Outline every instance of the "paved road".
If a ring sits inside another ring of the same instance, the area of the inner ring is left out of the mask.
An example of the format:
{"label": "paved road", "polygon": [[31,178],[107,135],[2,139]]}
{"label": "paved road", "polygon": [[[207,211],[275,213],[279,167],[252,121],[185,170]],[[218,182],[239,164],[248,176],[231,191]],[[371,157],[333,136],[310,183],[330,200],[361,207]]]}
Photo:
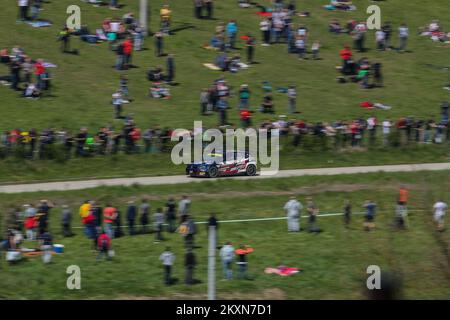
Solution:
{"label": "paved road", "polygon": [[[218,179],[199,178],[191,178],[184,176],[170,176],[148,177],[102,179],[78,181],[54,182],[26,184],[0,185],[0,193],[17,193],[28,192],[51,191],[78,190],[105,186],[129,186],[134,184],[147,185],[179,184],[184,183],[210,181]],[[224,178],[217,178],[220,179],[234,179],[238,180],[247,179],[260,179],[271,178],[294,177],[309,175],[333,175],[362,173],[381,172],[404,172],[425,171],[450,170],[450,163],[431,163],[429,164],[388,165],[382,166],[370,166],[348,167],[308,169],[282,170],[275,175],[268,176],[262,175],[251,177],[244,176]]]}

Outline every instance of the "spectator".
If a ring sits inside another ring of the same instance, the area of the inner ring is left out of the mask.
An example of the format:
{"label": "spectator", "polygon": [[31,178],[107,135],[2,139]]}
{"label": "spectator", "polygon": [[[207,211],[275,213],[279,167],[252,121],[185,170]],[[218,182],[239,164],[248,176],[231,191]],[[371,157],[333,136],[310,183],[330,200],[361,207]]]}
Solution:
{"label": "spectator", "polygon": [[203,18],[202,14],[203,4],[203,0],[194,0],[194,15],[197,19],[201,19]]}
{"label": "spectator", "polygon": [[168,4],[165,4],[160,11],[161,25],[161,29],[163,32],[163,33],[168,35],[171,21],[171,15],[172,11],[170,9]]}
{"label": "spectator", "polygon": [[307,204],[307,210],[309,217],[309,232],[317,232],[315,233],[322,231],[317,227],[316,222],[317,216],[319,212],[319,210],[316,206],[311,197],[308,197]]}
{"label": "spectator", "polygon": [[389,119],[385,119],[382,124],[383,130],[383,145],[386,146],[388,142],[388,138],[390,134],[392,125],[392,123]]}
{"label": "spectator", "polygon": [[405,205],[406,207],[408,200],[408,192],[407,188],[403,185],[399,189],[398,202],[400,205]]}
{"label": "spectator", "polygon": [[253,62],[255,48],[256,40],[254,37],[249,34],[248,33],[246,42],[247,52],[247,62],[248,64],[252,64],[254,61]]}
{"label": "spectator", "polygon": [[166,81],[168,84],[172,84],[174,80],[175,76],[175,67],[174,56],[173,54],[169,54],[167,58],[167,70]]}
{"label": "spectator", "polygon": [[245,279],[249,280],[247,273],[248,266],[247,255],[252,252],[253,252],[253,249],[245,245],[241,244],[239,248],[235,252],[237,253],[238,257],[238,261],[236,262],[238,266],[238,278],[241,279]]}
{"label": "spectator", "polygon": [[171,197],[166,204],[166,215],[168,226],[168,232],[172,233],[175,231],[176,213],[176,201]]}
{"label": "spectator", "polygon": [[7,233],[6,248],[7,252],[6,253],[6,261],[10,264],[12,264],[22,259],[22,255],[20,250],[19,248],[19,244],[16,240],[16,238],[15,233],[10,228]]}
{"label": "spectator", "polygon": [[297,36],[296,39],[295,44],[297,52],[299,56],[299,60],[303,60],[305,58],[306,48],[306,42],[304,37],[302,36]]}
{"label": "spectator", "polygon": [[352,58],[352,52],[349,46],[347,44],[340,52],[340,56],[342,60],[343,64],[342,65],[342,70],[343,74],[348,74],[349,70],[349,62]]}
{"label": "spectator", "polygon": [[344,209],[344,223],[346,228],[349,228],[349,225],[351,221],[351,214],[352,206],[350,200],[345,200]]}
{"label": "spectator", "polygon": [[137,216],[137,209],[134,200],[130,200],[128,203],[127,212],[127,218],[129,229],[129,235],[134,235],[135,233],[135,228],[134,230],[135,225],[135,221]]}
{"label": "spectator", "polygon": [[386,42],[386,36],[385,32],[381,29],[375,32],[376,46],[379,51],[383,51],[386,49],[386,45],[385,40]]}
{"label": "spectator", "polygon": [[202,115],[206,115],[208,110],[209,109],[207,109],[210,98],[209,90],[205,88],[203,88],[200,94],[200,114]]}
{"label": "spectator", "polygon": [[214,5],[213,0],[203,0],[204,5],[206,10],[206,18],[208,19],[212,19],[213,17],[213,9]]}
{"label": "spectator", "polygon": [[217,108],[219,112],[219,125],[222,126],[226,125],[227,123],[227,116],[228,102],[227,102],[225,97],[223,95],[218,102],[217,104]]}
{"label": "spectator", "polygon": [[270,46],[270,37],[271,29],[270,31],[271,25],[271,20],[270,22],[269,18],[264,18],[260,23],[260,30],[262,33],[262,38],[263,40],[261,45],[264,46]]}
{"label": "spectator", "polygon": [[384,33],[385,35],[385,39],[384,44],[386,49],[390,50],[391,46],[391,42],[390,42],[392,35],[392,30],[391,23],[388,21],[384,23],[381,29]]}
{"label": "spectator", "polygon": [[133,50],[133,44],[130,38],[127,38],[123,43],[123,56],[124,60],[123,65],[123,69],[129,69],[129,68],[131,64],[131,58]]}
{"label": "spectator", "polygon": [[159,57],[163,55],[163,38],[164,34],[160,31],[159,31],[154,34],[155,39],[155,54],[158,58]]}
{"label": "spectator", "polygon": [[364,205],[364,207],[366,210],[365,220],[364,225],[364,229],[367,231],[371,231],[375,226],[374,220],[375,218],[375,213],[376,205],[373,201],[369,200],[367,200]]}
{"label": "spectator", "polygon": [[102,231],[98,237],[97,240],[97,251],[98,249],[97,261],[101,259],[103,255],[104,256],[109,260],[112,258],[113,254],[111,250],[112,246],[112,241],[110,237],[108,236],[106,232]]}
{"label": "spectator", "polygon": [[19,14],[18,14],[20,21],[24,21],[28,20],[28,14],[29,0],[18,0]]}
{"label": "spectator", "polygon": [[155,243],[158,243],[163,240],[162,234],[163,228],[164,219],[164,215],[161,208],[158,208],[155,213],[153,218],[154,220],[155,241]]}
{"label": "spectator", "polygon": [[399,44],[398,51],[399,53],[404,52],[406,48],[409,35],[409,30],[406,24],[404,23],[402,23],[398,30]]}
{"label": "spectator", "polygon": [[53,245],[51,234],[47,231],[47,230],[41,234],[39,238],[41,247],[42,255],[42,259],[45,265],[51,262]]}
{"label": "spectator", "polygon": [[118,0],[110,0],[110,3],[109,8],[112,10],[118,10]]}
{"label": "spectator", "polygon": [[172,284],[171,272],[173,264],[175,260],[175,255],[170,251],[170,247],[167,247],[165,251],[160,255],[159,260],[163,262],[162,263],[164,268],[164,284],[168,286]]}
{"label": "spectator", "polygon": [[401,204],[400,201],[399,201],[396,206],[395,215],[395,224],[396,228],[401,229],[405,229],[407,226],[407,222],[406,224],[407,218],[407,209],[406,205]]}
{"label": "spectator", "polygon": [[196,229],[195,224],[192,219],[188,216],[184,216],[180,225],[178,229],[178,231],[182,236],[184,239],[184,244],[186,249],[193,248],[194,246],[194,236],[196,232]]}
{"label": "spectator", "polygon": [[185,284],[190,285],[194,284],[194,276],[193,278],[194,269],[197,263],[195,255],[192,249],[188,249],[185,256]]}
{"label": "spectator", "polygon": [[190,215],[189,214],[189,212],[192,200],[186,195],[183,195],[181,200],[179,202],[179,212],[181,217]]}
{"label": "spectator", "polygon": [[62,208],[62,216],[61,220],[63,232],[63,236],[66,237],[70,237],[74,235],[71,230],[72,213],[68,205],[63,205]]}
{"label": "spectator", "polygon": [[59,32],[59,36],[58,40],[61,41],[61,45],[60,49],[62,53],[66,53],[70,52],[70,31],[68,27],[66,26]]}
{"label": "spectator", "polygon": [[320,59],[319,56],[320,43],[317,39],[316,41],[314,41],[312,45],[311,50],[313,56],[313,60],[317,60]]}
{"label": "spectator", "polygon": [[367,30],[367,26],[366,26],[365,22],[359,22],[355,27],[352,32],[353,39],[354,41],[354,45],[355,49],[359,52],[364,52],[365,50],[364,46],[365,34]]}
{"label": "spectator", "polygon": [[226,26],[226,31],[229,41],[229,47],[232,49],[236,48],[235,47],[235,43],[237,35],[238,29],[237,24],[235,20],[230,20],[228,24]]}
{"label": "spectator", "polygon": [[288,112],[289,114],[293,114],[297,113],[296,108],[296,102],[297,94],[296,89],[294,85],[290,85],[288,91],[287,89],[288,103]]}
{"label": "spectator", "polygon": [[444,218],[446,213],[447,205],[446,203],[441,200],[438,200],[434,205],[433,207],[434,211],[434,220],[437,230],[441,232],[444,231],[444,226],[445,228],[444,222]]}
{"label": "spectator", "polygon": [[293,196],[291,196],[289,201],[285,204],[284,209],[286,212],[287,216],[288,228],[288,232],[296,232],[300,231],[300,212],[303,207],[301,203]]}
{"label": "spectator", "polygon": [[142,226],[142,231],[140,231],[144,234],[147,233],[147,226],[149,222],[149,218],[150,210],[151,207],[147,199],[142,199],[142,202],[139,208],[140,212],[140,222]]}
{"label": "spectator", "polygon": [[117,220],[117,209],[112,206],[111,204],[107,204],[103,211],[104,221],[104,229],[106,234],[112,239],[114,238],[114,226],[113,228],[116,218]]}
{"label": "spectator", "polygon": [[231,244],[230,242],[226,242],[224,246],[220,249],[220,255],[222,262],[224,279],[229,280],[232,278],[232,264],[234,259],[235,253],[234,254],[235,249],[234,248]]}

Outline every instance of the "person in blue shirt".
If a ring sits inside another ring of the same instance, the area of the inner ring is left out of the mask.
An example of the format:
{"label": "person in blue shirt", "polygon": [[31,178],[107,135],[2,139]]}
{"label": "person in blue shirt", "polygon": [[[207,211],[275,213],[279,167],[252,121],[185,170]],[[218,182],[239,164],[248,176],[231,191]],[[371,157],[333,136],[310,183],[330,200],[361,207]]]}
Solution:
{"label": "person in blue shirt", "polygon": [[219,112],[219,125],[221,126],[226,125],[226,110],[228,107],[228,102],[227,102],[225,97],[221,97],[219,101],[218,100],[217,108]]}
{"label": "person in blue shirt", "polygon": [[374,220],[375,218],[376,204],[371,200],[367,200],[364,205],[364,207],[366,210],[365,220],[364,225],[365,230],[368,231],[372,230],[375,226]]}
{"label": "person in blue shirt", "polygon": [[238,30],[237,24],[236,24],[235,20],[230,20],[226,27],[226,30],[229,41],[229,47],[232,49],[236,48],[235,47],[235,43]]}
{"label": "person in blue shirt", "polygon": [[137,208],[135,204],[134,200],[132,200],[128,202],[127,213],[127,218],[129,226],[129,233],[130,235],[134,235],[135,232],[134,231],[135,222],[137,215]]}

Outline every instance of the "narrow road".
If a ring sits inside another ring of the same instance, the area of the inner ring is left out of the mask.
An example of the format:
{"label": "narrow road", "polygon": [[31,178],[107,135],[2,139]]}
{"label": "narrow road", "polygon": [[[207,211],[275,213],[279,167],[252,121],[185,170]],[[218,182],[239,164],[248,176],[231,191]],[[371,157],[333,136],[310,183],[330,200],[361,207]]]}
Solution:
{"label": "narrow road", "polygon": [[238,180],[249,179],[283,178],[284,177],[296,177],[310,175],[333,175],[381,172],[404,172],[427,171],[450,170],[450,163],[429,163],[427,164],[389,165],[377,166],[369,166],[347,167],[308,169],[280,170],[276,175],[266,176],[262,175],[251,177],[243,176],[218,178],[214,179],[202,178],[192,178],[185,176],[164,176],[125,178],[103,179],[76,181],[70,181],[24,184],[0,185],[0,193],[17,193],[28,192],[78,190],[106,186],[128,186],[136,184],[143,185],[154,185],[177,184],[210,181],[221,179],[234,179]]}

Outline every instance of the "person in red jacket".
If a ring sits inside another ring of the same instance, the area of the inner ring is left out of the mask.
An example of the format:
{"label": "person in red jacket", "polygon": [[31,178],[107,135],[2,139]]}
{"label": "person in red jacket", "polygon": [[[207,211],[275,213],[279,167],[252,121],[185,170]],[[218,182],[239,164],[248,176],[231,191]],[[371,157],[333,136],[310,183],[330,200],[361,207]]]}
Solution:
{"label": "person in red jacket", "polygon": [[111,248],[111,238],[105,233],[107,232],[102,231],[100,235],[98,236],[97,241],[97,247],[98,251],[97,260],[100,260],[103,254],[107,259],[111,258],[110,252]]}
{"label": "person in red jacket", "polygon": [[343,62],[342,68],[342,72],[345,74],[347,72],[348,68],[348,62],[351,60],[352,56],[352,52],[349,46],[347,45],[345,45],[343,49],[340,50],[340,56]]}
{"label": "person in red jacket", "polygon": [[131,63],[131,55],[133,50],[133,46],[132,42],[130,38],[127,38],[123,43],[124,62],[125,69],[128,69]]}
{"label": "person in red jacket", "polygon": [[38,59],[34,66],[34,70],[37,81],[37,87],[40,91],[43,87],[43,80],[42,82],[43,75],[45,72],[45,68],[43,64],[43,60],[42,59]]}
{"label": "person in red jacket", "polygon": [[246,128],[250,126],[251,126],[251,112],[249,110],[245,109],[244,109],[240,111],[240,117],[242,124],[243,127]]}

